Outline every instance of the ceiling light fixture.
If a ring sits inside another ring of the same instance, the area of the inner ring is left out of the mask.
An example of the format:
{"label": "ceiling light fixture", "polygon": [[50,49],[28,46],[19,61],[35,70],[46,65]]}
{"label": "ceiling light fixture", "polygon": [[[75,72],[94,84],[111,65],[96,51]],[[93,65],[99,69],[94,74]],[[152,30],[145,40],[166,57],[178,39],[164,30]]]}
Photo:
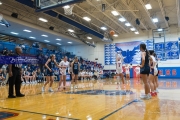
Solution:
{"label": "ceiling light fixture", "polygon": [[48,37],[48,35],[46,35],[42,34],[44,35],[40,35],[44,37]]}
{"label": "ceiling light fixture", "polygon": [[68,42],[66,43],[72,44],[72,42]]}
{"label": "ceiling light fixture", "polygon": [[56,44],[61,45],[60,43],[56,43]]}
{"label": "ceiling light fixture", "polygon": [[88,17],[83,17],[83,19],[89,22],[90,21],[92,20]]}
{"label": "ceiling light fixture", "polygon": [[114,37],[118,37],[118,35],[116,34],[113,35]]}
{"label": "ceiling light fixture", "polygon": [[158,22],[158,19],[156,18],[154,18],[152,19],[154,23]]}
{"label": "ceiling light fixture", "polygon": [[49,21],[43,18],[39,18],[40,21],[44,22],[48,22]]}
{"label": "ceiling light fixture", "polygon": [[67,9],[71,7],[68,5],[64,6],[63,8]]}
{"label": "ceiling light fixture", "polygon": [[74,32],[74,30],[70,29],[67,30],[70,32]]}
{"label": "ceiling light fixture", "polygon": [[5,26],[7,25],[0,23],[0,25]]}
{"label": "ceiling light fixture", "polygon": [[159,28],[158,31],[163,31],[163,29],[161,28]]}
{"label": "ceiling light fixture", "polygon": [[147,10],[152,9],[152,8],[151,4],[146,4],[145,6]]}
{"label": "ceiling light fixture", "polygon": [[130,28],[131,31],[135,31],[135,28]]}
{"label": "ceiling light fixture", "polygon": [[125,23],[126,26],[131,26],[131,24],[129,23]]}
{"label": "ceiling light fixture", "polygon": [[22,31],[29,32],[33,32],[29,30],[24,29],[26,30],[24,30]]}
{"label": "ceiling light fixture", "polygon": [[2,2],[0,0],[0,5],[2,5]]}
{"label": "ceiling light fixture", "polygon": [[93,39],[91,37],[87,37],[87,39]]}
{"label": "ceiling light fixture", "polygon": [[101,27],[102,30],[107,30],[107,28],[105,27]]}
{"label": "ceiling light fixture", "polygon": [[111,12],[114,16],[118,16],[120,14],[116,11],[111,11]]}
{"label": "ceiling light fixture", "polygon": [[56,40],[60,41],[62,40],[57,38]]}
{"label": "ceiling light fixture", "polygon": [[124,22],[127,20],[124,18],[119,18],[119,21]]}
{"label": "ceiling light fixture", "polygon": [[37,39],[34,37],[29,37],[29,38],[33,39]]}
{"label": "ceiling light fixture", "polygon": [[13,34],[18,35],[20,33],[12,32],[10,33]]}
{"label": "ceiling light fixture", "polygon": [[137,31],[133,33],[138,34],[140,33]]}
{"label": "ceiling light fixture", "polygon": [[43,41],[48,42],[49,42],[51,41],[45,40]]}

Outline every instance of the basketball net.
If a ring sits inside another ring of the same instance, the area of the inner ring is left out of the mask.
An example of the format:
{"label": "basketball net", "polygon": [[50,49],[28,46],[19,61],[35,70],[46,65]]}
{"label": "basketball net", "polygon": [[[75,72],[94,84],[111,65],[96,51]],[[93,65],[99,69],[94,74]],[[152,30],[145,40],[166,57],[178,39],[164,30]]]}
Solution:
{"label": "basketball net", "polygon": [[75,5],[70,5],[70,7],[69,8],[65,8],[64,6],[64,14],[67,15],[72,15],[72,10],[74,6]]}

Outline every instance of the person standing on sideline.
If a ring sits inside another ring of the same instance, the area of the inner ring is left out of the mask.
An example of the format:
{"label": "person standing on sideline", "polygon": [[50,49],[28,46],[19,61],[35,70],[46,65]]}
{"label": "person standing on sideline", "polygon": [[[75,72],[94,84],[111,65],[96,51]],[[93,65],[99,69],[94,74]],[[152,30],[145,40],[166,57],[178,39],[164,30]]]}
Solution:
{"label": "person standing on sideline", "polygon": [[75,82],[74,88],[77,89],[77,84],[79,71],[80,69],[80,65],[78,61],[78,59],[76,56],[74,60],[71,64],[72,72],[72,77],[73,75],[72,79],[73,78],[71,82],[71,89],[73,89],[73,83]]}
{"label": "person standing on sideline", "polygon": [[[20,90],[21,82],[22,84],[21,77],[21,68],[22,64],[15,63],[17,64],[9,64],[9,94],[8,98],[24,97],[26,95],[22,94],[21,94]],[[22,54],[22,50],[21,47],[17,47],[15,48],[15,52],[14,56],[20,56]],[[15,86],[16,96],[14,96],[14,84]]]}
{"label": "person standing on sideline", "polygon": [[140,44],[141,56],[141,64],[139,65],[140,69],[140,71],[141,79],[143,80],[145,92],[145,95],[140,97],[142,99],[147,99],[145,100],[151,99],[150,88],[148,81],[148,77],[150,72],[149,59],[150,55],[149,57],[149,53],[147,49],[145,44]]}
{"label": "person standing on sideline", "polygon": [[59,67],[55,59],[55,55],[51,55],[50,57],[45,64],[46,69],[47,67],[47,72],[46,81],[43,87],[42,88],[42,92],[46,91],[45,90],[46,85],[50,82],[49,88],[49,92],[53,92],[52,85],[54,81],[54,74],[55,64],[58,68]]}

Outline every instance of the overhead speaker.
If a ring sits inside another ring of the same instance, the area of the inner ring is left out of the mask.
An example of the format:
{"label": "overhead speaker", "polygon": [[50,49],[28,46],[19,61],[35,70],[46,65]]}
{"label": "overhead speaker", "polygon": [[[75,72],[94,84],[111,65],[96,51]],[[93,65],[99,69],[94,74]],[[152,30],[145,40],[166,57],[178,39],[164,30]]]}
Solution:
{"label": "overhead speaker", "polygon": [[102,4],[102,12],[106,11],[105,10],[106,5],[104,4]]}
{"label": "overhead speaker", "polygon": [[12,13],[11,16],[15,18],[18,18],[18,14],[16,13]]}
{"label": "overhead speaker", "polygon": [[169,17],[165,16],[165,20],[168,21],[169,21]]}
{"label": "overhead speaker", "polygon": [[140,25],[140,23],[139,19],[136,19],[136,24],[139,25]]}
{"label": "overhead speaker", "polygon": [[54,27],[50,26],[49,28],[50,30],[54,30]]}

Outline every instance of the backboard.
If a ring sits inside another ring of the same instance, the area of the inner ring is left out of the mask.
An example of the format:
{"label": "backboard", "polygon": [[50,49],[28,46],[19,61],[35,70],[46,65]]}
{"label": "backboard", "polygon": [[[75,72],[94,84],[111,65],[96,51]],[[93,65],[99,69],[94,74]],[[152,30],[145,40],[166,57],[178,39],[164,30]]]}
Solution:
{"label": "backboard", "polygon": [[85,1],[86,0],[36,0],[36,8],[37,8],[36,12],[40,12],[50,10],[58,7],[62,7],[66,5],[69,5]]}

